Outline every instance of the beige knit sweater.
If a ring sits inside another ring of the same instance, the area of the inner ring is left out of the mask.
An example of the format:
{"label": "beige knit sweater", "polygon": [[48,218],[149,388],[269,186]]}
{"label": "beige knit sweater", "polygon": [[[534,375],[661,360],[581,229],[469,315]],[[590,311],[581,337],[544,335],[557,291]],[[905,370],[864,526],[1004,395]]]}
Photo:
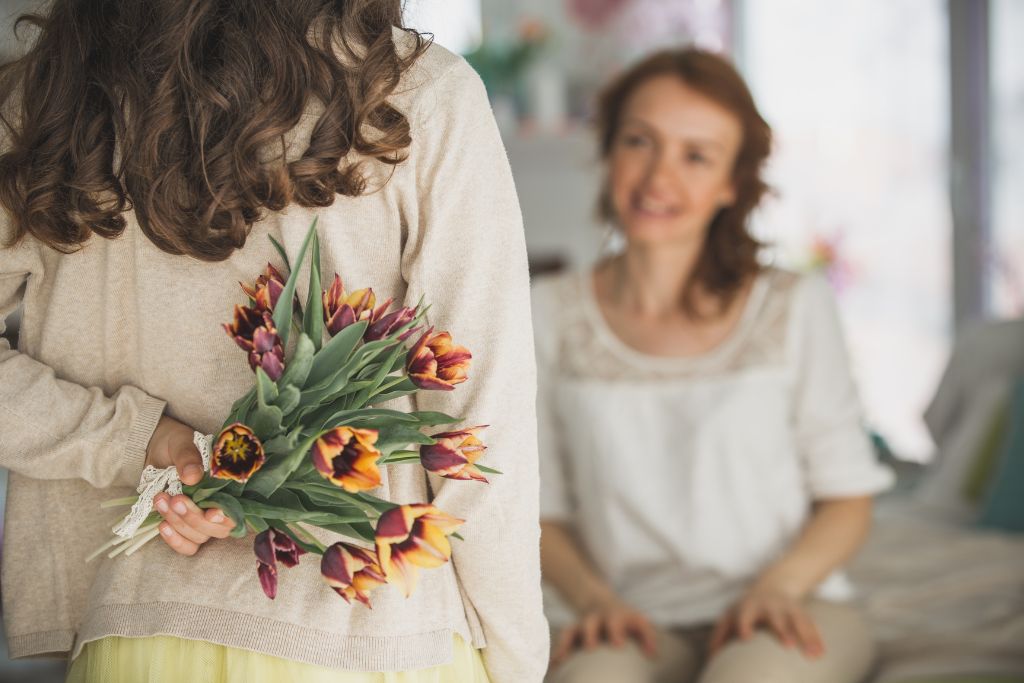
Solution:
{"label": "beige knit sweater", "polygon": [[[540,600],[537,449],[534,406],[535,376],[525,247],[519,207],[506,157],[480,80],[461,58],[433,45],[404,77],[393,103],[409,116],[414,132],[408,158],[387,181],[391,168],[372,168],[376,190],[317,211],[293,206],[256,224],[244,248],[222,263],[208,263],[160,252],[140,231],[131,214],[127,231],[117,240],[94,238],[79,252],[64,256],[29,239],[16,248],[0,251],[0,322],[22,302],[25,312],[17,351],[0,341],[0,465],[11,469],[2,569],[4,621],[12,657],[79,651],[83,643],[106,636],[175,635],[346,670],[408,670],[449,662],[453,632],[480,646],[494,683],[539,683],[546,667],[548,638]],[[389,466],[378,494],[397,503],[432,501],[442,509],[466,520],[450,564],[424,572],[411,599],[388,585],[375,592],[373,610],[343,602],[323,583],[315,557],[281,573],[277,600],[267,600],[259,586],[251,538],[211,540],[193,557],[180,556],[157,540],[134,555],[85,563],[85,557],[108,538],[121,511],[100,510],[100,501],[131,494],[139,479],[149,438],[162,412],[208,433],[217,430],[231,403],[254,382],[244,356],[219,326],[245,298],[236,282],[252,280],[268,261],[282,265],[266,235],[275,235],[294,259],[302,238],[318,213],[324,277],[339,273],[350,288],[373,286],[377,294],[414,304],[422,294],[433,304],[428,320],[474,352],[471,380],[451,392],[425,392],[415,406],[466,417],[465,425],[488,424],[486,464],[503,471],[488,484],[427,478],[417,466]],[[313,117],[289,136],[289,151],[303,148]],[[9,217],[0,209],[0,237],[12,231]]]}

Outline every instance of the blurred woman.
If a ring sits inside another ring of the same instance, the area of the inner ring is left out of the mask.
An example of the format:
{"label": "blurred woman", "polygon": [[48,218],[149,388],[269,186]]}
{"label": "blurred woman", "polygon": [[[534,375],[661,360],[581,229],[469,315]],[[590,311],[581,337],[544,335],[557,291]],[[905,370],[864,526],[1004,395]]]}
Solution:
{"label": "blurred woman", "polygon": [[[540,600],[533,368],[531,342],[525,245],[515,188],[482,82],[464,60],[401,28],[400,0],[55,0],[44,15],[25,18],[35,29],[33,46],[22,59],[0,66],[0,321],[21,304],[24,312],[17,351],[0,338],[0,464],[10,470],[3,563],[4,620],[11,656],[68,653],[72,683],[202,682],[419,683],[521,683],[543,679],[548,637]],[[253,374],[220,325],[242,298],[236,282],[250,281],[271,262],[284,267],[268,237],[283,243],[292,263],[315,215],[324,274],[340,273],[350,290],[373,286],[378,295],[413,305],[424,295],[433,303],[428,324],[453,331],[475,354],[471,382],[453,392],[437,391],[402,401],[399,410],[432,409],[490,424],[488,461],[504,472],[487,486],[466,484],[386,465],[374,494],[396,503],[427,502],[467,522],[447,564],[436,537],[420,546],[441,567],[423,572],[412,598],[388,585],[374,593],[374,609],[345,602],[325,585],[315,558],[281,574],[281,592],[270,601],[259,587],[252,539],[229,538],[231,522],[214,509],[202,511],[186,495],[156,497],[162,539],[131,556],[84,563],[116,522],[98,504],[133,492],[146,465],[177,468],[183,482],[194,485],[203,474],[192,431],[216,432],[235,398],[252,386]]]}
{"label": "blurred woman", "polygon": [[890,485],[890,473],[876,464],[864,430],[831,294],[824,280],[759,265],[759,244],[747,231],[748,218],[767,190],[761,175],[772,137],[740,75],[722,58],[693,48],[655,54],[624,73],[604,91],[599,103],[599,143],[607,174],[599,209],[624,237],[625,249],[583,272],[556,276],[534,284],[534,309],[540,382],[542,573],[576,614],[555,638],[551,679],[560,683],[601,681],[855,683],[871,666],[873,645],[840,568],[859,547],[870,525],[871,496]]}

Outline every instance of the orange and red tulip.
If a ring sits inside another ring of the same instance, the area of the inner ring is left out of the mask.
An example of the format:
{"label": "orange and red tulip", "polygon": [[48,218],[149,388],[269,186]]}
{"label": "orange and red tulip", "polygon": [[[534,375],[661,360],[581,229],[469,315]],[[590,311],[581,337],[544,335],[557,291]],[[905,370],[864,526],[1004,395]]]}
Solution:
{"label": "orange and red tulip", "polygon": [[444,332],[433,334],[432,327],[420,339],[407,355],[407,370],[410,380],[419,388],[431,390],[453,390],[456,385],[468,379],[468,371],[472,356],[467,348],[453,344],[450,333]]}
{"label": "orange and red tulip", "polygon": [[262,367],[271,380],[276,381],[284,372],[284,351],[269,311],[235,305],[233,323],[222,325],[239,347],[248,352],[248,360],[251,368],[255,371],[256,367]]}
{"label": "orange and red tulip", "polygon": [[295,567],[299,561],[299,557],[305,553],[289,536],[274,529],[268,529],[256,535],[254,542],[254,549],[258,562],[258,574],[261,585],[266,595],[271,599],[276,598],[277,584],[277,562],[279,561],[287,567]]}
{"label": "orange and red tulip", "polygon": [[464,521],[448,514],[429,504],[410,504],[393,508],[381,514],[376,529],[375,538],[379,563],[389,583],[398,586],[408,597],[413,592],[416,583],[418,568],[433,568],[443,565],[450,558],[452,549],[448,538]]}
{"label": "orange and red tulip", "polygon": [[317,470],[327,479],[351,493],[373,489],[381,484],[381,475],[376,462],[382,455],[374,446],[378,437],[378,432],[374,430],[352,428],[343,426],[331,430],[318,438],[312,448],[312,459]]}
{"label": "orange and red tulip", "polygon": [[272,264],[268,263],[263,273],[259,275],[253,286],[240,282],[242,288],[257,310],[272,312],[284,288],[286,280]]}
{"label": "orange and red tulip", "polygon": [[371,608],[368,592],[387,582],[380,565],[375,552],[371,550],[366,550],[347,543],[339,542],[332,545],[324,552],[321,563],[321,572],[327,583],[348,603],[354,598]]}
{"label": "orange and red tulip", "polygon": [[372,289],[366,288],[355,291],[349,294],[345,292],[341,278],[336,274],[331,285],[323,294],[323,310],[324,322],[330,335],[333,336],[350,325],[363,320],[369,320],[374,311],[375,299]]}
{"label": "orange and red tulip", "polygon": [[230,479],[244,483],[263,466],[266,458],[263,446],[259,439],[250,428],[240,423],[233,423],[221,432],[213,445],[211,456],[210,473],[213,478]]}
{"label": "orange and red tulip", "polygon": [[487,447],[475,435],[487,426],[485,425],[436,434],[432,436],[437,443],[420,447],[421,463],[426,470],[447,478],[461,480],[474,480],[487,483],[487,479],[474,463],[485,453]]}

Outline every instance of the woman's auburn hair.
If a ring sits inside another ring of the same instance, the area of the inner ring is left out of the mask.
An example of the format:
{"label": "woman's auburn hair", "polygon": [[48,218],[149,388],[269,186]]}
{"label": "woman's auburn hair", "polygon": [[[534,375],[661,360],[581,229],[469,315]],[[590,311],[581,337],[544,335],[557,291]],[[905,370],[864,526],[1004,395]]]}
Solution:
{"label": "woman's auburn hair", "polygon": [[[694,301],[695,287],[699,286],[716,298],[722,310],[727,310],[746,282],[760,270],[758,258],[762,245],[748,231],[749,217],[770,188],[762,178],[763,167],[772,149],[772,131],[759,112],[748,87],[733,65],[723,57],[701,49],[690,47],[659,51],[645,58],[618,76],[598,95],[596,120],[601,159],[607,162],[617,137],[622,115],[631,96],[640,85],[655,77],[674,76],[689,87],[720,105],[736,116],[742,127],[742,141],[731,171],[736,201],[718,212],[710,224],[702,252],[683,293],[682,308],[690,315],[698,315]],[[607,183],[599,197],[598,212],[600,219],[614,224],[617,219]]]}
{"label": "woman's auburn hair", "polygon": [[[161,250],[209,261],[222,261],[243,245],[254,222],[293,203],[308,207],[330,206],[338,195],[359,196],[367,184],[358,162],[342,163],[350,153],[389,164],[400,164],[411,141],[409,120],[387,102],[404,72],[425,50],[429,42],[413,30],[414,48],[400,55],[391,31],[403,25],[399,0],[56,0],[46,15],[23,15],[17,20],[39,31],[31,49],[22,58],[0,65],[0,137],[0,203],[14,219],[10,247],[29,235],[61,252],[74,252],[94,234],[113,239],[126,229],[125,211],[134,210],[142,231]],[[298,124],[314,100],[323,107],[302,157],[284,159],[284,135]]]}

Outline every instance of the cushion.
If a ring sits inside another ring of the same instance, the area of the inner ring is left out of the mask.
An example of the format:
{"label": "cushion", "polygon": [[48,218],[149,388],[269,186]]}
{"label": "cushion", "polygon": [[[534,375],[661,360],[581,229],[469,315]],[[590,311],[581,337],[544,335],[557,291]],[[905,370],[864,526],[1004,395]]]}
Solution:
{"label": "cushion", "polygon": [[1024,532],[1024,379],[1019,379],[1015,385],[1009,416],[1009,428],[1003,440],[997,468],[987,490],[978,521],[979,525],[987,528],[1018,532]]}

